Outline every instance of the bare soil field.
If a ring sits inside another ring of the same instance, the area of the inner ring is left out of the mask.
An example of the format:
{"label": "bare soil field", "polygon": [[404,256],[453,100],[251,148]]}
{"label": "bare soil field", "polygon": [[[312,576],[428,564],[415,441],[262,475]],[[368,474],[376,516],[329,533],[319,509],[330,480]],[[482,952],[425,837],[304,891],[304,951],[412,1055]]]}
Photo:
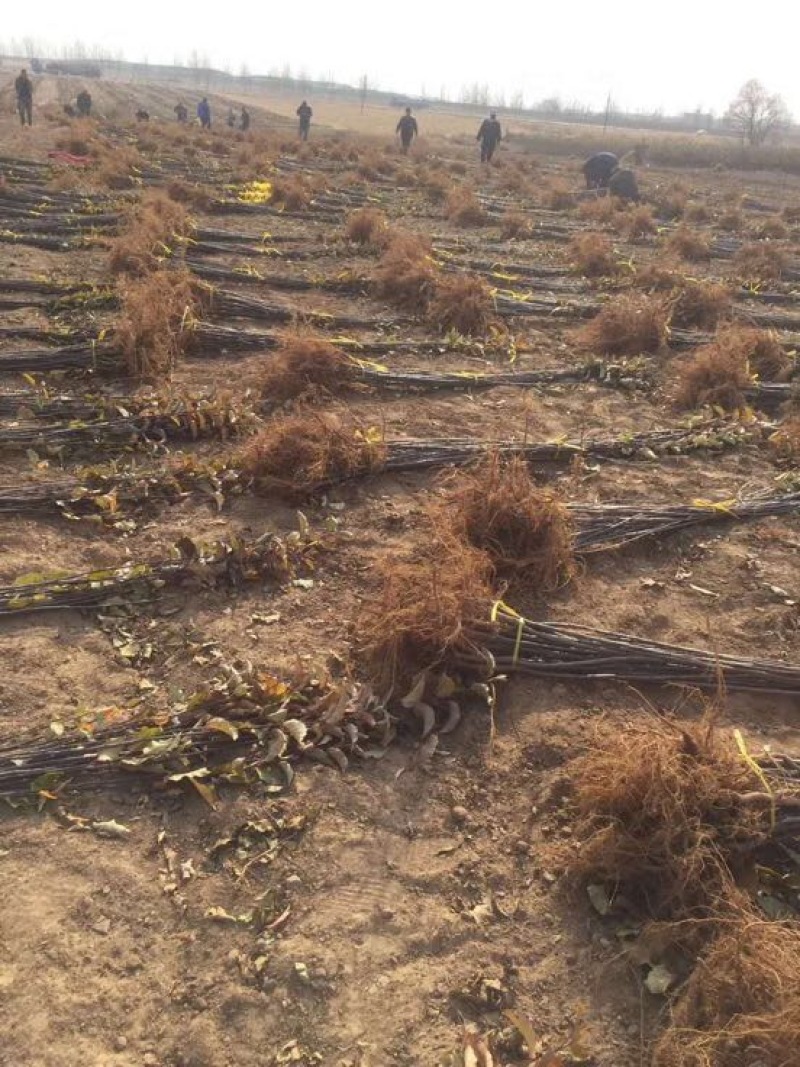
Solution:
{"label": "bare soil field", "polygon": [[[798,973],[780,969],[797,936],[800,664],[800,411],[794,384],[800,329],[800,179],[776,172],[643,166],[637,172],[644,202],[624,205],[584,190],[581,151],[541,154],[521,136],[500,145],[492,167],[479,164],[472,125],[437,116],[405,157],[391,138],[397,115],[321,114],[307,145],[296,140],[287,101],[246,98],[253,128],[244,134],[221,121],[234,99],[212,97],[213,130],[172,122],[173,88],[97,85],[94,119],[72,123],[62,112],[77,83],[48,77],[37,83],[35,126],[21,130],[0,84],[0,791],[0,1066],[12,1067],[246,1067],[268,1064],[583,1067],[786,1067],[800,1003]],[[741,970],[711,967],[720,951]]]}

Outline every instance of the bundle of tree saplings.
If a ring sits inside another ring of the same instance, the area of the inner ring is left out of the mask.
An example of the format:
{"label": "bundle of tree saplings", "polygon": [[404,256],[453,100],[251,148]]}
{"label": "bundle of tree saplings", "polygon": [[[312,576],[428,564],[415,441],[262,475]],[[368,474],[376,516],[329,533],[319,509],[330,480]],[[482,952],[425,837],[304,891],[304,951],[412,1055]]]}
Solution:
{"label": "bundle of tree saplings", "polygon": [[277,405],[314,393],[340,394],[359,387],[397,392],[416,391],[472,390],[508,386],[527,387],[592,382],[619,388],[643,388],[648,380],[638,367],[592,361],[576,367],[534,371],[507,371],[484,373],[468,371],[397,371],[359,356],[322,337],[301,333],[288,334],[281,338],[276,351],[261,373],[260,388],[266,404]]}
{"label": "bundle of tree saplings", "polygon": [[758,425],[713,420],[688,427],[578,442],[559,441],[536,443],[521,441],[488,441],[465,439],[401,440],[387,441],[379,431],[346,424],[334,416],[308,411],[276,419],[248,440],[237,461],[241,469],[258,490],[298,498],[341,482],[361,478],[373,473],[409,471],[464,464],[491,453],[520,456],[529,461],[544,463],[567,463],[580,456],[601,459],[655,460],[660,456],[675,455],[701,449],[720,450],[757,440]]}
{"label": "bundle of tree saplings", "polygon": [[193,583],[208,586],[226,585],[234,588],[248,583],[263,582],[285,582],[300,572],[308,574],[313,568],[315,545],[308,536],[296,532],[282,538],[271,533],[253,541],[233,540],[201,543],[184,536],[178,543],[169,557],[148,562],[129,560],[118,566],[106,567],[79,574],[60,572],[30,573],[22,575],[10,586],[0,587],[0,615],[18,615],[57,609],[97,607],[111,602],[131,605],[149,602],[171,589]]}
{"label": "bundle of tree saplings", "polygon": [[86,716],[53,737],[21,737],[0,745],[0,796],[41,802],[73,790],[90,790],[137,781],[162,789],[194,787],[208,803],[215,803],[217,786],[261,785],[271,794],[291,785],[296,761],[307,756],[344,771],[351,757],[379,756],[394,736],[393,723],[387,711],[366,686],[323,684],[305,681],[295,686],[248,664],[223,667],[219,676],[184,700],[153,711],[134,707],[121,717],[117,708],[103,724],[103,713]]}

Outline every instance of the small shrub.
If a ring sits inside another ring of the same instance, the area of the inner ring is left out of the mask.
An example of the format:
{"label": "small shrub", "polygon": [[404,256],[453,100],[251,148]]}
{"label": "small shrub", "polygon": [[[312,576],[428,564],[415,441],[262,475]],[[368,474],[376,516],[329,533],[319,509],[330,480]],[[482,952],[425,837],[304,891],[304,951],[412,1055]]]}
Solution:
{"label": "small shrub", "polygon": [[354,363],[347,355],[324,338],[303,334],[286,334],[282,338],[279,346],[275,353],[269,356],[260,375],[259,388],[264,401],[272,405],[279,405],[302,396],[316,396],[322,393],[338,394],[354,380]]}
{"label": "small shrub", "polygon": [[724,231],[736,233],[741,232],[745,224],[745,218],[743,213],[739,208],[731,207],[722,212],[717,221],[719,228]]}
{"label": "small shrub", "polygon": [[652,208],[647,205],[640,204],[629,206],[623,211],[617,212],[613,221],[616,230],[625,235],[629,241],[636,241],[657,232],[657,224],[653,216]]}
{"label": "small shrub", "polygon": [[610,196],[604,196],[583,200],[578,204],[577,213],[580,218],[597,224],[615,222],[617,217],[620,213],[618,202]]}

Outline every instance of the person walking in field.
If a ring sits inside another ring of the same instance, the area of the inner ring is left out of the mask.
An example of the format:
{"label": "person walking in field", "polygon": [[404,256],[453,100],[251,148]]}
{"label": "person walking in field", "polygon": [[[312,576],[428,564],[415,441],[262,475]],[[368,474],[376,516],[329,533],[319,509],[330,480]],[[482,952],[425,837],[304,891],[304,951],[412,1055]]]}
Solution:
{"label": "person walking in field", "polygon": [[89,117],[92,106],[92,98],[90,93],[85,88],[77,95],[76,102],[77,114],[81,117]]}
{"label": "person walking in field", "polygon": [[484,120],[480,127],[476,138],[481,144],[481,163],[490,163],[497,146],[502,139],[502,133],[501,126],[496,116],[496,112],[491,112],[489,118]]}
{"label": "person walking in field", "polygon": [[188,120],[188,110],[182,102],[180,102],[173,108],[178,123],[185,124]]}
{"label": "person walking in field", "polygon": [[32,117],[33,85],[25,69],[22,69],[15,81],[15,87],[17,106],[21,124],[24,128],[25,125],[32,126]]}
{"label": "person walking in field", "polygon": [[413,116],[411,107],[407,107],[404,114],[400,119],[396,128],[396,132],[400,137],[401,147],[403,154],[407,154],[414,138],[418,136],[418,125],[416,120]]}
{"label": "person walking in field", "polygon": [[241,131],[245,132],[249,130],[251,121],[249,111],[242,105],[240,117],[240,127]]}
{"label": "person walking in field", "polygon": [[313,113],[312,109],[308,104],[304,99],[296,111],[299,122],[299,136],[302,141],[307,141],[309,136],[311,120]]}
{"label": "person walking in field", "polygon": [[197,116],[203,129],[211,129],[212,122],[211,111],[207,97],[203,97],[197,107]]}

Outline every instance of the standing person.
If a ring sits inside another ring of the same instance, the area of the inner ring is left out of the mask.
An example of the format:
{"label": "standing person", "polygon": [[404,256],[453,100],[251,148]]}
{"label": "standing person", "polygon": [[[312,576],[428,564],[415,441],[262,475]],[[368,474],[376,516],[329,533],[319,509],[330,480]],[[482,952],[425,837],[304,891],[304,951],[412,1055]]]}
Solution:
{"label": "standing person", "polygon": [[501,126],[496,116],[496,112],[491,112],[489,119],[485,119],[482,123],[477,135],[477,140],[481,142],[481,163],[490,163],[498,143],[502,140],[502,133]]}
{"label": "standing person", "polygon": [[32,115],[33,85],[25,69],[22,69],[15,81],[15,88],[18,112],[22,126],[32,126]]}
{"label": "standing person", "polygon": [[92,98],[90,93],[85,88],[77,95],[76,102],[77,114],[81,117],[87,117],[90,115],[92,104]]}
{"label": "standing person", "polygon": [[240,117],[240,127],[241,131],[245,132],[249,129],[251,121],[249,111],[242,105]]}
{"label": "standing person", "polygon": [[188,119],[188,110],[182,102],[179,102],[174,109],[175,116],[178,123],[185,124]]}
{"label": "standing person", "polygon": [[301,140],[307,141],[310,129],[311,119],[313,115],[313,110],[304,99],[298,108],[296,114],[299,120],[299,135]]}
{"label": "standing person", "polygon": [[203,129],[210,129],[212,124],[211,109],[207,97],[203,97],[197,107],[197,116]]}
{"label": "standing person", "polygon": [[418,125],[416,120],[413,116],[411,107],[407,107],[404,114],[400,119],[396,128],[396,134],[400,135],[401,146],[403,154],[407,154],[414,137],[418,136]]}

